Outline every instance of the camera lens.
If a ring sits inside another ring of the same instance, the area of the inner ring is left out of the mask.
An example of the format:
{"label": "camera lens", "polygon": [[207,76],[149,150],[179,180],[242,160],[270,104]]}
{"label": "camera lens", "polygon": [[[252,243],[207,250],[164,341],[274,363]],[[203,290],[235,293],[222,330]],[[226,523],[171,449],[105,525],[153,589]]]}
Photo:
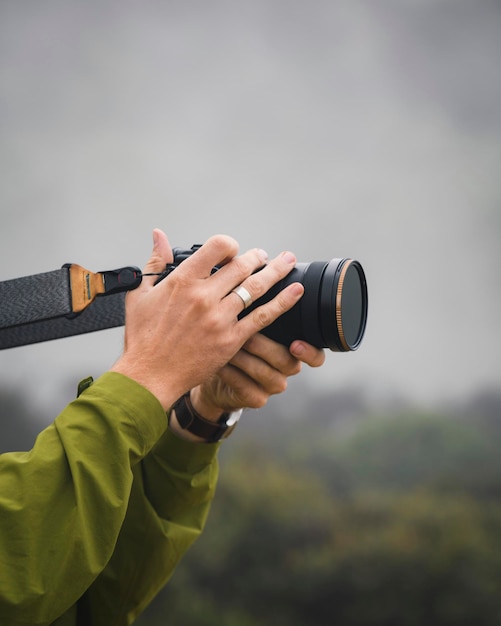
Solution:
{"label": "camera lens", "polygon": [[290,273],[243,313],[244,316],[261,304],[268,301],[289,284],[301,281],[305,290],[303,297],[295,306],[262,331],[267,336],[287,346],[295,339],[302,339],[315,346],[341,352],[356,350],[362,341],[366,327],[368,304],[367,284],[363,269],[359,262],[351,259],[334,259],[328,262],[298,263]]}
{"label": "camera lens", "polygon": [[362,326],[365,324],[364,317],[364,295],[362,289],[362,283],[359,270],[355,264],[351,263],[347,267],[343,282],[341,294],[341,327],[346,345],[350,347],[357,345],[361,339],[360,334]]}

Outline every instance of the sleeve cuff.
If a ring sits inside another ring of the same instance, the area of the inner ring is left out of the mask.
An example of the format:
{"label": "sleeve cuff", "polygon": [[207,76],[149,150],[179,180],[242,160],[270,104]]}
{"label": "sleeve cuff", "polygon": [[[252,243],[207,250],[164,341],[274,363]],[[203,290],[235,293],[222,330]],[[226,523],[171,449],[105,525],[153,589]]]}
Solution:
{"label": "sleeve cuff", "polygon": [[201,471],[215,460],[221,444],[220,442],[211,443],[190,441],[177,436],[168,426],[167,429],[155,448],[154,452],[169,460],[169,465],[179,471],[195,474]]}
{"label": "sleeve cuff", "polygon": [[114,408],[122,411],[135,425],[143,440],[146,449],[150,449],[166,430],[167,424],[166,415],[161,404],[155,396],[144,387],[132,379],[122,374],[115,372],[107,372],[89,384],[89,378],[78,386],[82,398],[92,399],[93,395],[97,399],[112,404]]}

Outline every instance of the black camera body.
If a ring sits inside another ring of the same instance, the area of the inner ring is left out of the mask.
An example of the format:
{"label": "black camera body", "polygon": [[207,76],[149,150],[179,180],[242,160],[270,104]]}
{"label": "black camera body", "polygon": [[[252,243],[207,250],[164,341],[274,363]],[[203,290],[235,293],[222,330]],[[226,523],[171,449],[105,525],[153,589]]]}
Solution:
{"label": "black camera body", "polygon": [[[356,350],[360,345],[366,329],[368,306],[367,282],[363,268],[358,261],[347,258],[336,258],[326,262],[297,263],[292,271],[249,307],[242,312],[241,317],[249,314],[252,310],[271,299],[285,287],[295,282],[300,282],[304,287],[304,295],[296,305],[263,330],[262,333],[288,347],[296,339],[304,340],[319,348],[328,348],[333,351],[344,352]],[[174,262],[167,269],[162,278],[195,252],[201,245],[194,245],[191,249],[173,248]],[[217,271],[220,267],[215,267],[212,271]]]}

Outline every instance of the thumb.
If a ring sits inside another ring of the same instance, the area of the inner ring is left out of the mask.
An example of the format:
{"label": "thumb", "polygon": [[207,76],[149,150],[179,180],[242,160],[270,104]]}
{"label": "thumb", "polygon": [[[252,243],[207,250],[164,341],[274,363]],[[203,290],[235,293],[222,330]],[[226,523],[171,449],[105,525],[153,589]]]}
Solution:
{"label": "thumb", "polygon": [[[167,263],[172,263],[173,259],[172,249],[165,233],[159,229],[153,229],[153,249],[150,258],[144,268],[142,273],[149,273],[164,272]],[[148,277],[153,284],[156,280],[156,276]]]}

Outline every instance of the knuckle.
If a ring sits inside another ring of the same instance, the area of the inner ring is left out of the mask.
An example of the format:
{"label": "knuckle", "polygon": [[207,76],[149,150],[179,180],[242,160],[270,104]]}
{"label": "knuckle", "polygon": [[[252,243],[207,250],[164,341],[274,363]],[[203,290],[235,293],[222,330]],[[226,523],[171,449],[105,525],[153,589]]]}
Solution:
{"label": "knuckle", "polygon": [[270,262],[267,267],[270,271],[274,277],[275,281],[277,281],[282,278],[290,272],[291,268],[283,261],[282,257],[277,257]]}
{"label": "knuckle", "polygon": [[238,272],[248,280],[246,287],[251,286],[251,289],[258,289],[261,281],[255,276],[254,272],[263,266],[263,260],[262,253],[256,248],[255,248],[240,256],[234,258],[233,261],[235,264]]}
{"label": "knuckle", "polygon": [[206,290],[201,287],[192,292],[191,297],[193,303],[197,309],[210,310],[210,301],[206,292]]}
{"label": "knuckle", "polygon": [[281,393],[285,392],[288,386],[288,382],[286,378],[283,378],[279,387],[279,392],[277,393]]}
{"label": "knuckle", "polygon": [[238,251],[238,245],[237,241],[233,238],[227,235],[221,234],[217,234],[212,236],[207,240],[206,245],[209,244],[214,247],[220,249],[231,251]]}
{"label": "knuckle", "polygon": [[256,309],[252,312],[254,321],[259,328],[264,328],[272,322],[274,318],[272,315],[268,306],[261,306]]}
{"label": "knuckle", "polygon": [[311,359],[310,367],[318,367],[322,366],[325,360],[325,355],[323,352],[319,352],[321,353],[315,355],[315,357]]}
{"label": "knuckle", "polygon": [[287,388],[287,380],[285,376],[283,376],[277,375],[273,381],[271,388],[270,386],[271,393],[275,394],[279,394],[284,392]]}
{"label": "knuckle", "polygon": [[287,373],[288,376],[294,376],[300,373],[302,368],[302,366],[301,362],[297,361],[296,361],[288,368]]}
{"label": "knuckle", "polygon": [[[224,265],[234,259],[238,253],[239,246],[237,241],[230,237],[225,235],[214,235],[208,239],[202,247],[207,255],[211,258],[213,265],[218,264]],[[200,250],[195,253],[195,255],[201,252]]]}
{"label": "knuckle", "polygon": [[261,286],[261,281],[257,275],[251,274],[246,280],[245,288],[251,293],[254,298],[259,297],[263,290]]}
{"label": "knuckle", "polygon": [[245,256],[237,256],[232,261],[239,275],[247,276],[251,273],[252,269],[248,260]]}
{"label": "knuckle", "polygon": [[275,298],[274,301],[277,307],[277,311],[278,315],[281,315],[290,309],[293,303],[289,299],[284,292],[279,292]]}
{"label": "knuckle", "polygon": [[268,400],[268,395],[263,392],[264,393],[256,393],[252,401],[253,408],[259,409],[264,407],[266,404]]}

